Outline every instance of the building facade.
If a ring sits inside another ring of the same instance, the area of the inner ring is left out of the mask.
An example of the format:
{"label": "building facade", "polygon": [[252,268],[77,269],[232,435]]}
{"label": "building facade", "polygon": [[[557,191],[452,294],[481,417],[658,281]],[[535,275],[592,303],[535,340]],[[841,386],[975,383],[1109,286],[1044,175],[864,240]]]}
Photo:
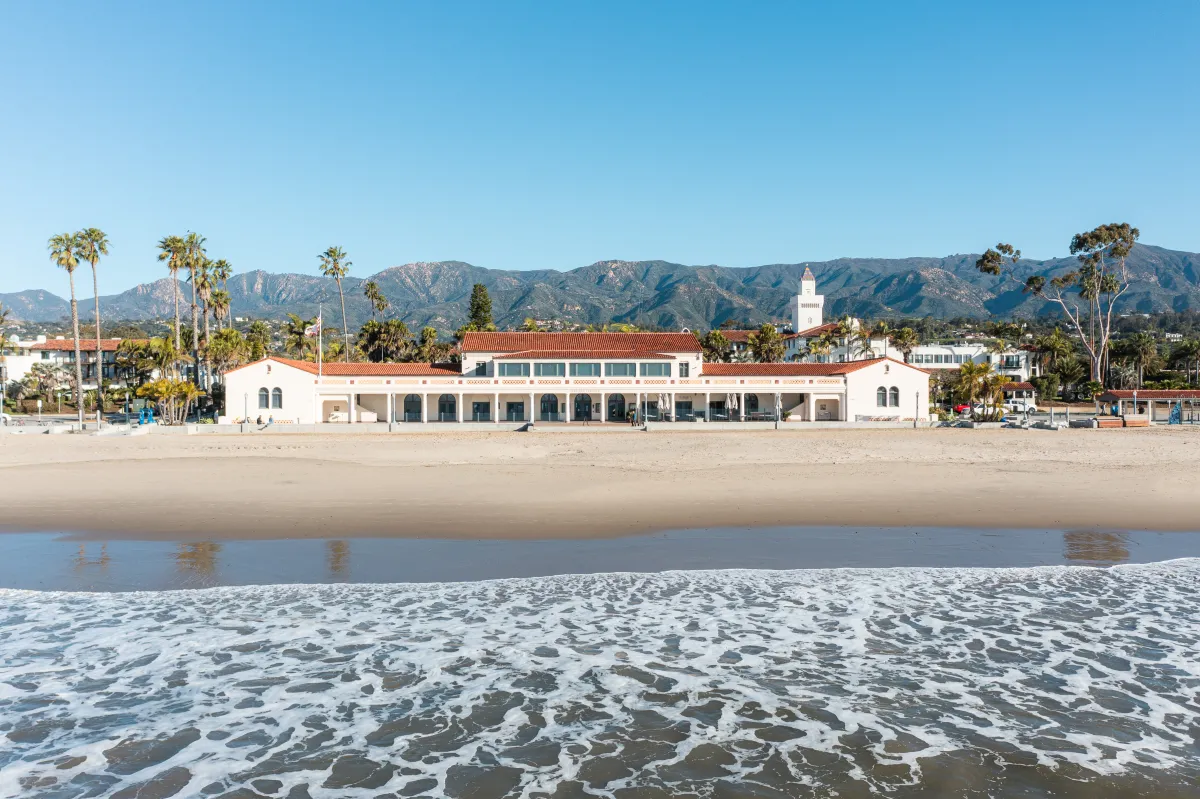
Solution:
{"label": "building facade", "polygon": [[832,364],[794,363],[705,363],[698,343],[691,333],[465,333],[460,367],[426,364],[315,363],[271,357],[226,373],[228,418],[307,424],[318,423],[628,423],[631,419],[655,421],[909,421],[928,418],[928,374],[896,360],[880,358]]}

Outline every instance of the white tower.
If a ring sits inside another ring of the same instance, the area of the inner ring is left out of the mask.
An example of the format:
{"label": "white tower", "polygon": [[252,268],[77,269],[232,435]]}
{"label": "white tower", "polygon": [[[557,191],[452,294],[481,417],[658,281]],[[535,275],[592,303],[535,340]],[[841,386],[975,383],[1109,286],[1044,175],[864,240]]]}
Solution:
{"label": "white tower", "polygon": [[824,296],[816,294],[816,280],[810,268],[806,267],[802,276],[800,293],[794,297],[792,304],[793,329],[796,334],[823,324],[823,316]]}

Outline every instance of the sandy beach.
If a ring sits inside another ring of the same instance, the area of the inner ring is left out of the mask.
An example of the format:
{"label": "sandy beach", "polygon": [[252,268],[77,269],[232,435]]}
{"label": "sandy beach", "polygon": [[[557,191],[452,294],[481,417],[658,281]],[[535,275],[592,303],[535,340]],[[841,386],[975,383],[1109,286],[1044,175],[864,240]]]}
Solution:
{"label": "sandy beach", "polygon": [[1159,427],[1146,430],[1074,431],[867,430],[716,433],[444,433],[409,435],[140,436],[132,437],[0,435],[0,483],[4,494],[2,528],[9,531],[54,531],[110,537],[173,539],[202,535],[210,539],[352,536],[540,538],[614,536],[668,529],[725,526],[828,525],[1083,528],[1194,530],[1200,527],[1200,499],[1195,476],[1200,429]]}

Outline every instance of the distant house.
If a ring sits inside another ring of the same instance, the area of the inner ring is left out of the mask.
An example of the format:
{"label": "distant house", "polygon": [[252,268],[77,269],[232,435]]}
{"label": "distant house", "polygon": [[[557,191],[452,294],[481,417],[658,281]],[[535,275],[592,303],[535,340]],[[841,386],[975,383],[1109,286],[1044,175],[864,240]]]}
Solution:
{"label": "distant house", "polygon": [[[97,365],[96,354],[96,339],[80,339],[81,362],[84,391],[97,388],[97,374],[101,375],[104,381],[122,384],[117,372],[116,357],[117,351],[123,339],[118,338],[100,339],[100,347],[102,358],[101,364]],[[28,348],[31,355],[30,369],[33,363],[45,363],[63,368],[73,373],[75,366],[75,340],[60,336],[49,340],[42,337]]]}

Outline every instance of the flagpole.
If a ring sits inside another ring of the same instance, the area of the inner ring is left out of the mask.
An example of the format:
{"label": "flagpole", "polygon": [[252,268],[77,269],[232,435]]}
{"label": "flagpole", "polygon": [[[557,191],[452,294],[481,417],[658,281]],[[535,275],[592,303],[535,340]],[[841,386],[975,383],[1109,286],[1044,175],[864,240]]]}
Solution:
{"label": "flagpole", "polygon": [[317,358],[318,364],[318,376],[320,381],[322,376],[323,336],[323,306],[319,304],[319,313],[317,322],[318,330],[318,354]]}

